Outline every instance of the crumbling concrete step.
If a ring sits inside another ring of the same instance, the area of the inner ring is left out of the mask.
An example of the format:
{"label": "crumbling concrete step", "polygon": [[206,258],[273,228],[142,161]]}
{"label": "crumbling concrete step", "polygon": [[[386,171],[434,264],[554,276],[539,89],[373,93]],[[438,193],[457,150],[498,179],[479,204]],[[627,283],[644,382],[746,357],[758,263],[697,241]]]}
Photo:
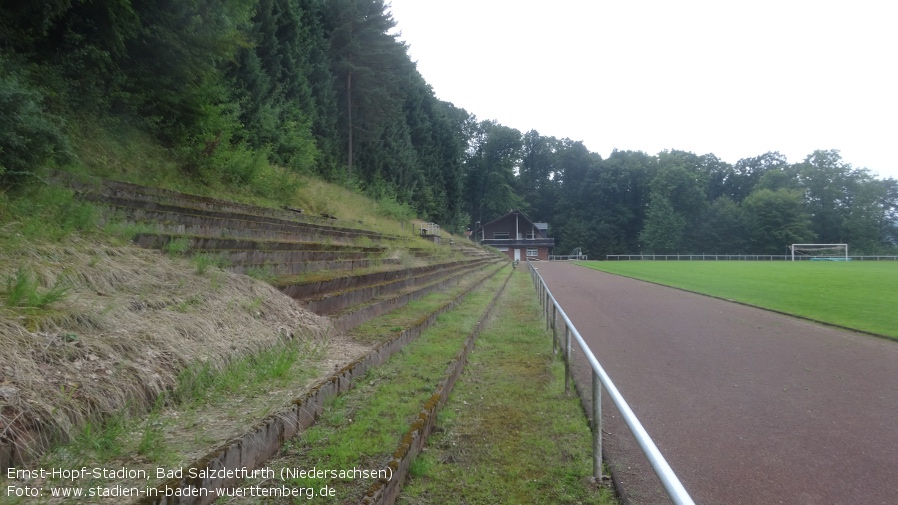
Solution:
{"label": "crumbling concrete step", "polygon": [[487,265],[473,271],[467,270],[425,285],[416,286],[410,289],[394,293],[387,297],[378,298],[365,304],[353,306],[336,313],[330,315],[336,330],[340,332],[345,332],[369,320],[389,312],[405,305],[412,301],[417,300],[433,292],[443,289],[449,285],[458,281],[462,275],[478,275],[488,269],[487,277],[493,274],[508,263],[502,261],[494,270]]}
{"label": "crumbling concrete step", "polygon": [[150,222],[175,223],[180,225],[205,227],[214,230],[226,230],[230,232],[243,229],[245,233],[267,233],[294,234],[308,241],[327,238],[347,242],[364,237],[372,240],[409,241],[407,237],[390,236],[371,231],[351,228],[345,228],[293,221],[265,215],[232,213],[213,210],[201,210],[168,204],[103,197],[94,195],[84,195],[83,199],[111,207],[112,211],[134,222]]}
{"label": "crumbling concrete step", "polygon": [[63,173],[58,173],[55,177],[78,193],[84,196],[105,197],[138,201],[165,203],[175,203],[200,210],[231,212],[237,214],[256,214],[269,215],[276,213],[286,219],[298,219],[299,213],[278,209],[268,209],[255,205],[223,200],[160,188],[144,186],[131,183],[86,177]]}
{"label": "crumbling concrete step", "polygon": [[292,298],[299,300],[323,297],[327,295],[353,289],[416,276],[439,270],[456,267],[462,265],[471,265],[474,259],[456,261],[409,268],[397,268],[384,271],[356,275],[348,274],[326,279],[320,279],[297,282],[293,282],[289,279],[275,281],[273,285]]}
{"label": "crumbling concrete step", "polygon": [[[208,254],[221,259],[224,264],[233,267],[244,266],[248,268],[254,267],[273,266],[281,264],[313,264],[317,262],[325,262],[378,261],[377,256],[363,251],[341,250],[278,250],[274,251],[240,249],[236,250],[202,250],[190,252],[193,254]],[[351,262],[343,265],[354,266]]]}
{"label": "crumbling concrete step", "polygon": [[[355,259],[309,260],[287,262],[283,261],[273,261],[269,260],[258,263],[234,262],[227,261],[228,253],[222,252],[217,254],[225,260],[226,265],[223,269],[233,273],[244,274],[256,270],[268,269],[275,277],[294,276],[324,271],[350,271],[371,268],[375,266],[396,266],[402,262],[398,259],[388,258],[384,259],[363,257]],[[254,252],[266,254],[266,259],[283,252],[268,253],[256,251]],[[236,251],[237,255],[246,256],[244,251]]]}
{"label": "crumbling concrete step", "polygon": [[[57,172],[55,178],[75,191],[84,198],[88,198],[98,202],[105,198],[110,202],[135,202],[131,206],[137,208],[142,207],[138,202],[153,203],[202,211],[239,215],[255,215],[297,223],[321,226],[338,230],[357,230],[353,228],[323,225],[320,222],[332,222],[335,218],[324,216],[313,216],[296,209],[279,209],[223,200],[165,189],[144,186],[123,182]],[[358,230],[371,233],[387,240],[391,236],[365,230]]]}
{"label": "crumbling concrete step", "polygon": [[401,263],[397,258],[381,258],[388,249],[384,247],[367,247],[338,244],[243,239],[148,233],[139,233],[131,240],[140,247],[168,250],[176,249],[185,255],[210,254],[225,270],[244,274],[254,270],[266,270],[271,275],[278,277],[302,274],[326,269],[337,270],[349,270],[382,266],[396,270],[391,266]]}
{"label": "crumbling concrete step", "polygon": [[365,255],[383,254],[388,248],[379,246],[369,247],[311,242],[255,240],[235,238],[222,238],[201,236],[156,234],[150,233],[138,233],[131,241],[143,248],[162,249],[172,246],[176,241],[182,241],[185,252],[254,251],[328,252],[359,253]]}
{"label": "crumbling concrete step", "polygon": [[399,276],[376,284],[357,287],[309,299],[300,300],[300,304],[309,310],[320,315],[325,315],[334,313],[350,307],[365,304],[378,297],[389,297],[419,286],[424,286],[443,279],[451,279],[458,275],[476,270],[485,265],[485,262],[472,262],[444,268],[430,269],[425,272],[407,276]]}

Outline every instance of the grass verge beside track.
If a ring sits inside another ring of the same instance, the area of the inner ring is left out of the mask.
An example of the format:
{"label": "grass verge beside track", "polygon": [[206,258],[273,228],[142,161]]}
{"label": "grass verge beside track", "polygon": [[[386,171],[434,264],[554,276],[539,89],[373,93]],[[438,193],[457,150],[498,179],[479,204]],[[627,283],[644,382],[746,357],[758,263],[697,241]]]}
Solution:
{"label": "grass verge beside track", "polygon": [[695,261],[603,261],[605,262],[577,262],[589,268],[679,288],[803,317],[834,325],[898,339],[898,328],[893,309],[898,305],[898,262],[807,262]]}
{"label": "grass verge beside track", "polygon": [[412,465],[410,478],[398,501],[407,505],[421,505],[455,503],[478,504],[510,503],[519,504],[549,504],[570,503],[615,504],[612,491],[598,488],[590,481],[592,470],[590,431],[577,398],[564,396],[563,364],[553,356],[551,338],[545,331],[529,276],[523,270],[515,273],[500,303],[495,317],[482,332],[465,370],[444,408],[437,416],[438,422],[424,452]]}

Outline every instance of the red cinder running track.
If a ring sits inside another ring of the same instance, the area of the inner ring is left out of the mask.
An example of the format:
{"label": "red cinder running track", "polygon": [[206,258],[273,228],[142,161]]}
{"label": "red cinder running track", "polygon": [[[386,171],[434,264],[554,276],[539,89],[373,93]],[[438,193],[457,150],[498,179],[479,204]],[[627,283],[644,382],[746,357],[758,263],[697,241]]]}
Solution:
{"label": "red cinder running track", "polygon": [[[534,265],[697,504],[844,504],[889,505],[898,503],[898,342],[836,329],[742,305],[609,274],[562,262],[541,262]],[[606,394],[603,401],[605,451],[629,503],[666,503],[661,487]],[[577,381],[589,388],[588,366],[579,366]]]}

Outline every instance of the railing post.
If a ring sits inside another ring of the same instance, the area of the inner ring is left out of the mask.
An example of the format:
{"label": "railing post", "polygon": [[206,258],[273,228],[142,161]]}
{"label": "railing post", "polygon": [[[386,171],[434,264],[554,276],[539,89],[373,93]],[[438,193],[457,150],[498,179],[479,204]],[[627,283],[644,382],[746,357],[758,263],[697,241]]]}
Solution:
{"label": "railing post", "polygon": [[602,431],[601,384],[600,379],[596,371],[592,371],[592,378],[593,429],[593,460],[594,466],[593,475],[598,485],[602,485]]}
{"label": "railing post", "polygon": [[553,351],[553,355],[557,355],[557,308],[553,303],[552,318],[552,331]]}
{"label": "railing post", "polygon": [[564,352],[565,374],[565,395],[569,394],[570,390],[570,366],[571,332],[570,328],[566,324],[565,339]]}

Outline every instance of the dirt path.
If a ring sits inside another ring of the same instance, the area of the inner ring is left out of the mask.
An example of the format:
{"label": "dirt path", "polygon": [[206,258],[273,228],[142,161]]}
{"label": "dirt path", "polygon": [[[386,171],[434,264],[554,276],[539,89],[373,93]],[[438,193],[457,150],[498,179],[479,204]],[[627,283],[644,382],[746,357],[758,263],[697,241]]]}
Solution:
{"label": "dirt path", "polygon": [[[541,262],[537,267],[549,286],[697,504],[894,504],[898,497],[898,343],[835,329],[728,302],[566,264]],[[605,413],[605,446],[630,503],[658,503],[660,486],[613,407],[606,397],[602,404]],[[581,369],[580,383],[589,385],[588,376]]]}

